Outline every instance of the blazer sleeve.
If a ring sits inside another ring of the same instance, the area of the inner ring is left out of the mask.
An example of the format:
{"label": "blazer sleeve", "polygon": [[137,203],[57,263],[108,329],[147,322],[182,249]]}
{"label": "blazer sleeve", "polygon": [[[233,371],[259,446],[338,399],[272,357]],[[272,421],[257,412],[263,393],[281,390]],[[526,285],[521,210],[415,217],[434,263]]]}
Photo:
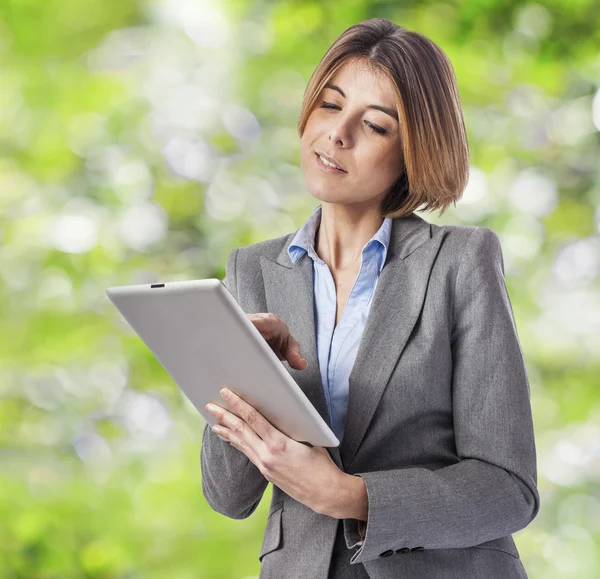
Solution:
{"label": "blazer sleeve", "polygon": [[368,516],[364,540],[360,543],[357,520],[344,519],[345,540],[349,548],[360,546],[350,559],[352,564],[378,559],[384,551],[419,547],[430,549],[464,548],[509,535],[527,526],[537,515],[540,505],[537,483],[536,451],[530,400],[530,389],[511,305],[505,284],[503,256],[498,236],[487,227],[476,227],[470,234],[463,248],[455,282],[454,315],[451,343],[453,361],[452,378],[454,433],[459,462],[437,470],[415,467],[355,474],[365,480],[368,498]]}
{"label": "blazer sleeve", "polygon": [[[213,510],[233,519],[243,519],[249,517],[256,509],[263,495],[268,483],[258,468],[241,452],[233,446],[224,438],[213,432],[208,423],[205,423],[201,449],[201,468],[203,493],[208,503]],[[223,283],[237,300],[236,260],[238,249],[234,249],[228,257],[226,268],[226,275]]]}

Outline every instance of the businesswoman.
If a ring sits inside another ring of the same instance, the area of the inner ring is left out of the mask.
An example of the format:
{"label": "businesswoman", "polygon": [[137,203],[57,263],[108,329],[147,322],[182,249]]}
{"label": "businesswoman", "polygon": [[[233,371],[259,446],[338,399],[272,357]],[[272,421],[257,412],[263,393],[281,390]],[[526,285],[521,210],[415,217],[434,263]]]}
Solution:
{"label": "businesswoman", "polygon": [[278,238],[234,249],[228,258],[224,282],[340,441],[340,448],[311,447],[288,438],[234,392],[208,410],[218,419],[215,430],[206,425],[201,452],[202,488],[212,509],[236,520],[253,514],[269,482],[273,482],[273,494],[260,553],[261,579],[477,579],[506,579],[527,577],[511,534],[527,526],[539,512],[536,459],[528,380],[504,276],[503,254],[497,235],[486,226],[434,225],[415,213],[417,209],[442,211],[461,197],[468,178],[469,155],[455,75],[446,54],[428,38],[379,18],[353,25],[335,41],[316,68],[308,84],[299,121],[301,164],[309,192],[321,202],[299,230]]}

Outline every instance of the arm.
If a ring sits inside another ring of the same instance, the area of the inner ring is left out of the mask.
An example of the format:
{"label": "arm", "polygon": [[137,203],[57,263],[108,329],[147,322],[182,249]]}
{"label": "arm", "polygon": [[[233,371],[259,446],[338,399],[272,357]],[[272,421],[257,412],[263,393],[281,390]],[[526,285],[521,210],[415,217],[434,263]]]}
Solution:
{"label": "arm", "polygon": [[[260,502],[268,483],[258,468],[249,460],[247,456],[231,445],[226,439],[215,434],[207,423],[204,429],[201,451],[202,488],[204,496],[213,510],[234,519],[241,519],[246,518],[252,514]],[[228,258],[225,279],[222,281],[237,301],[236,260],[238,249],[234,249]]]}
{"label": "arm", "polygon": [[347,546],[361,548],[350,558],[353,564],[376,559],[388,549],[423,547],[427,549],[464,548],[511,534],[527,526],[538,513],[540,502],[537,486],[536,455],[529,386],[512,310],[504,279],[504,267],[500,241],[490,228],[479,227],[471,233],[464,247],[456,279],[452,348],[453,362],[453,410],[456,447],[460,462],[434,471],[417,467],[356,474],[365,480],[368,499],[368,517],[364,544],[360,544],[358,520],[343,519]]}

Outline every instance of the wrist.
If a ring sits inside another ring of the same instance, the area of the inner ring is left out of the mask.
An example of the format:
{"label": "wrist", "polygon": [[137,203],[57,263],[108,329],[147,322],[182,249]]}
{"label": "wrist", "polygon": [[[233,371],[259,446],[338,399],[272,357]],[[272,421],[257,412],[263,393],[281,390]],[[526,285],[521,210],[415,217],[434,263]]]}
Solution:
{"label": "wrist", "polygon": [[341,476],[338,485],[334,486],[335,492],[326,514],[334,518],[341,519],[354,519],[366,521],[368,510],[368,501],[365,481],[362,477],[341,472]]}

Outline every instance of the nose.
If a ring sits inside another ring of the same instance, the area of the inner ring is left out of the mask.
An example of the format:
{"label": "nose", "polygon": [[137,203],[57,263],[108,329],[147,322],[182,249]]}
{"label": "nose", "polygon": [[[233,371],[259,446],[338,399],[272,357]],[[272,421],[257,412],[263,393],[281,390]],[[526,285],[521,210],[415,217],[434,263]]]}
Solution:
{"label": "nose", "polygon": [[351,129],[348,123],[342,120],[340,120],[332,125],[329,130],[329,141],[333,143],[336,147],[339,146],[344,148],[348,146],[352,142],[351,133]]}

